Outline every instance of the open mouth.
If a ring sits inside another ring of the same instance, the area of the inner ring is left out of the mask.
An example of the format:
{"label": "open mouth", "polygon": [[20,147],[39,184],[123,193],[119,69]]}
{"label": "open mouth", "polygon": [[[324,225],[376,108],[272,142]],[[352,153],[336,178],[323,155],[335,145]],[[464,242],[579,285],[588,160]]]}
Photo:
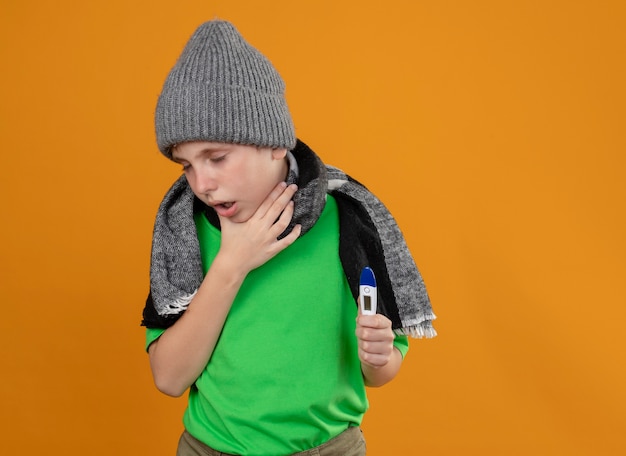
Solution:
{"label": "open mouth", "polygon": [[221,216],[226,217],[230,217],[235,214],[237,210],[237,206],[235,202],[222,202],[213,205],[214,210]]}

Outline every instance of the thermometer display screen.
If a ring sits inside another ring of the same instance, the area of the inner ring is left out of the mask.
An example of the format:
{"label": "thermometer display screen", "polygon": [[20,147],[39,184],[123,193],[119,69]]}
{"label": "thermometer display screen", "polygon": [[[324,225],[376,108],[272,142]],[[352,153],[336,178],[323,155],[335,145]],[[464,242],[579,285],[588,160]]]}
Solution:
{"label": "thermometer display screen", "polygon": [[371,297],[366,295],[364,296],[363,297],[364,301],[363,302],[365,311],[371,311]]}

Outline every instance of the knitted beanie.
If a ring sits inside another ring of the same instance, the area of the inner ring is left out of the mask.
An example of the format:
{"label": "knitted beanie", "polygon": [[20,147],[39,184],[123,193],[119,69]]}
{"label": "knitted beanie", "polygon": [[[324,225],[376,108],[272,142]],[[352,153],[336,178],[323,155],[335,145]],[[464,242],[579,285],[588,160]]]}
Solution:
{"label": "knitted beanie", "polygon": [[295,130],[284,96],[285,86],[281,77],[268,59],[246,42],[233,25],[225,21],[215,20],[202,24],[193,34],[165,82],[156,106],[155,123],[158,147],[163,154],[171,159],[171,147],[177,143],[196,140],[293,149],[296,143]]}

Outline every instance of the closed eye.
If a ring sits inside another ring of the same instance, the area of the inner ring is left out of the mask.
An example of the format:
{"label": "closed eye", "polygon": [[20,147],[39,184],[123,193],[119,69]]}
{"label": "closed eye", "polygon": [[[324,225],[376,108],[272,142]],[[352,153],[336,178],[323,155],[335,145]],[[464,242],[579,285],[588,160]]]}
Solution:
{"label": "closed eye", "polygon": [[226,154],[222,154],[224,155],[214,156],[213,155],[210,159],[210,161],[215,163],[220,162],[224,160],[226,156]]}

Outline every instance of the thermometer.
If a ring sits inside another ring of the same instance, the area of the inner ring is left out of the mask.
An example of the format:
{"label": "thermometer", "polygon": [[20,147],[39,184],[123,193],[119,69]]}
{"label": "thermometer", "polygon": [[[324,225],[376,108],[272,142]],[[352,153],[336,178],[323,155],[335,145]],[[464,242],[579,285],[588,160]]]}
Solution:
{"label": "thermometer", "polygon": [[377,308],[377,290],[375,277],[372,268],[366,267],[361,271],[360,282],[360,303],[361,313],[364,315],[375,315]]}

